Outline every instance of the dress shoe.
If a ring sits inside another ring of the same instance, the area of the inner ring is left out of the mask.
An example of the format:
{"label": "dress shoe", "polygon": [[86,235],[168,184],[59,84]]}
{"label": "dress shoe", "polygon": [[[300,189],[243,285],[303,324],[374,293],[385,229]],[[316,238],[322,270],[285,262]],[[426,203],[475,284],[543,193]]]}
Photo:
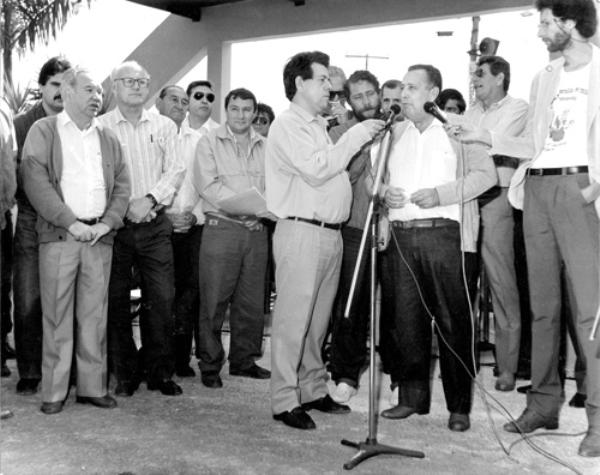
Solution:
{"label": "dress shoe", "polygon": [[49,415],[58,413],[62,411],[64,405],[64,401],[60,401],[56,402],[43,402],[41,407],[41,411],[46,414]]}
{"label": "dress shoe", "polygon": [[519,418],[514,422],[507,422],[503,427],[505,431],[513,433],[529,433],[539,428],[543,428],[551,430],[557,429],[559,425],[557,417],[543,416],[527,408],[526,408]]}
{"label": "dress shoe", "polygon": [[524,394],[526,394],[532,389],[532,385],[530,383],[529,385],[525,385],[517,387],[517,392]]}
{"label": "dress shoe", "polygon": [[579,447],[578,454],[584,457],[600,457],[600,428],[596,429],[590,427],[587,432]]}
{"label": "dress shoe", "polygon": [[569,406],[579,408],[585,408],[585,403],[587,398],[586,394],[581,394],[583,393],[576,392],[569,402]]}
{"label": "dress shoe", "polygon": [[158,390],[164,395],[170,396],[174,396],[181,395],[183,391],[181,387],[171,380],[165,380],[153,383],[147,382],[147,390]]}
{"label": "dress shoe", "polygon": [[502,372],[498,377],[495,384],[495,388],[497,391],[508,392],[514,390],[515,386],[515,377],[513,373],[507,372]]}
{"label": "dress shoe", "polygon": [[187,366],[183,366],[175,369],[175,374],[179,377],[185,378],[190,377],[194,377],[195,373],[193,369],[188,365]]}
{"label": "dress shoe", "polygon": [[316,425],[310,416],[300,407],[296,407],[290,411],[286,411],[278,414],[274,414],[273,418],[278,421],[282,421],[286,425],[295,428],[305,430],[315,429]]}
{"label": "dress shoe", "polygon": [[203,385],[209,388],[213,388],[214,389],[223,387],[223,384],[218,372],[201,372],[201,378]]}
{"label": "dress shoe", "polygon": [[21,378],[18,382],[16,386],[16,393],[20,395],[31,395],[36,393],[38,389],[39,381],[38,379],[28,378]]}
{"label": "dress shoe", "polygon": [[337,403],[342,404],[348,402],[351,398],[357,394],[357,389],[354,387],[344,382],[340,382],[336,387],[331,396],[332,399]]}
{"label": "dress shoe", "polygon": [[86,404],[90,404],[100,408],[109,409],[116,408],[117,404],[116,400],[107,394],[106,395],[99,397],[76,396],[76,403]]}
{"label": "dress shoe", "polygon": [[451,413],[449,417],[448,423],[448,427],[451,431],[462,432],[467,431],[470,427],[470,419],[468,414],[455,413]]}
{"label": "dress shoe", "polygon": [[0,412],[0,420],[3,420],[8,419],[14,416],[13,412],[7,409],[1,409]]}
{"label": "dress shoe", "polygon": [[234,369],[230,368],[229,373],[232,376],[238,376],[251,378],[256,379],[269,379],[271,376],[271,372],[255,364],[244,370]]}
{"label": "dress shoe", "polygon": [[114,392],[116,396],[125,397],[131,397],[139,387],[139,381],[119,381],[116,386]]}
{"label": "dress shoe", "polygon": [[5,362],[2,362],[0,370],[0,376],[4,378],[4,377],[8,377],[11,375],[11,371],[10,370],[7,366]]}
{"label": "dress shoe", "polygon": [[323,412],[333,414],[346,414],[352,412],[349,406],[336,403],[328,394],[326,396],[307,403],[302,404],[302,410],[307,411],[314,409]]}
{"label": "dress shoe", "polygon": [[428,414],[430,410],[419,410],[415,408],[399,404],[389,409],[382,411],[381,416],[388,419],[402,419],[406,418],[415,413],[421,415]]}

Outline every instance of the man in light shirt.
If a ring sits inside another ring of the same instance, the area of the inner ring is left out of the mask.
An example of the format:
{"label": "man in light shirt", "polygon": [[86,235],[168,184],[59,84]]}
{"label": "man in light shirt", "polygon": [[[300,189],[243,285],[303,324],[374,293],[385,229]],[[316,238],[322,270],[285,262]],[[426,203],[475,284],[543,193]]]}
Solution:
{"label": "man in light shirt", "polygon": [[[481,253],[492,296],[495,328],[495,352],[499,375],[494,388],[500,391],[510,391],[514,389],[519,356],[521,321],[519,294],[515,265],[514,238],[514,220],[513,209],[508,200],[508,188],[512,177],[519,163],[518,159],[504,155],[497,154],[493,147],[489,147],[488,152],[494,160],[499,180],[494,194],[484,201],[480,201],[481,208],[482,230]],[[465,112],[464,119],[471,126],[487,129],[490,133],[512,137],[520,136],[526,124],[528,106],[526,101],[511,97],[508,93],[510,82],[510,65],[504,58],[497,56],[485,56],[480,59],[474,73],[473,84],[477,102]]]}
{"label": "man in light shirt", "polygon": [[[171,203],[184,178],[185,170],[175,123],[168,118],[145,110],[144,106],[149,94],[150,76],[144,68],[134,61],[128,61],[115,68],[111,74],[117,107],[100,118],[101,123],[115,132],[123,148],[124,159],[130,173],[132,190],[124,227],[119,230],[115,239],[109,294],[109,354],[117,380],[115,395],[129,397],[137,390],[140,380],[139,367],[146,374],[148,390],[159,390],[163,395],[176,396],[183,392],[171,378],[174,371],[174,359],[172,345],[173,327],[174,269],[171,239],[172,224],[163,211]],[[142,350],[139,355],[133,337],[130,309],[131,271],[134,264],[139,270],[141,278],[142,306],[140,323]]]}
{"label": "man in light shirt", "polygon": [[260,193],[264,194],[264,158],[266,139],[252,129],[252,122],[256,114],[257,102],[254,94],[240,87],[229,92],[225,99],[226,123],[201,138],[198,145],[192,180],[197,190],[203,197],[206,217],[200,254],[200,309],[198,350],[202,381],[205,386],[215,389],[223,385],[219,374],[224,362],[224,351],[221,339],[221,332],[228,306],[230,306],[230,332],[229,375],[268,380],[271,372],[256,365],[255,360],[261,357],[264,322],[263,304],[265,275],[268,255],[267,231],[257,215],[233,215],[220,207],[218,202],[254,188]]}
{"label": "man in light shirt", "polygon": [[271,341],[271,405],[274,419],[297,429],[313,429],[317,426],[306,411],[314,409],[333,414],[349,413],[351,408],[334,402],[328,394],[326,370],[321,357],[321,350],[337,289],[342,257],[342,240],[340,229],[349,216],[352,192],[346,168],[351,158],[384,126],[382,121],[371,119],[362,122],[349,129],[334,146],[326,132],[327,122],[320,116],[328,109],[331,84],[328,71],[329,56],[316,51],[297,54],[287,62],[283,75],[286,97],[291,101],[290,108],[277,117],[270,129],[266,157],[267,209],[279,218],[273,238],[273,248],[276,267],[277,299],[275,303]]}
{"label": "man in light shirt", "polygon": [[410,67],[403,80],[402,110],[407,120],[396,124],[393,129],[394,140],[388,163],[388,175],[381,191],[388,209],[392,235],[390,243],[381,256],[382,309],[380,334],[387,337],[380,342],[380,351],[385,352],[393,385],[399,385],[398,405],[382,412],[382,417],[400,420],[414,414],[428,414],[431,405],[430,380],[431,339],[434,327],[439,339],[440,366],[449,417],[448,428],[453,431],[469,430],[472,386],[475,369],[472,357],[474,324],[465,283],[463,252],[475,252],[479,225],[476,197],[496,183],[496,174],[492,160],[481,146],[462,146],[450,141],[441,123],[424,111],[424,103],[434,101],[442,88],[442,79],[438,68],[423,64]]}
{"label": "man in light shirt", "polygon": [[155,104],[159,114],[163,115],[172,119],[176,123],[178,130],[181,128],[182,123],[185,118],[189,103],[188,97],[185,91],[181,87],[174,85],[167,85],[161,89]]}
{"label": "man in light shirt", "polygon": [[[196,147],[201,137],[219,125],[210,118],[214,96],[205,97],[212,92],[208,81],[193,81],[187,88],[187,92],[176,86],[169,86],[170,96],[176,95],[180,106],[176,107],[174,98],[169,101],[170,107],[159,107],[159,112],[172,118],[179,127],[179,139],[186,172],[183,182],[171,206],[167,207],[166,214],[173,226],[172,242],[174,258],[175,288],[174,313],[175,318],[174,341],[175,373],[180,377],[192,377],[196,374],[190,365],[192,341],[196,340],[196,350],[198,354],[199,276],[199,254],[204,218],[201,199],[192,181],[192,172],[196,158]],[[179,109],[185,108],[183,115],[193,101],[193,105],[185,119],[179,121]]]}
{"label": "man in light shirt", "polygon": [[[68,395],[70,371],[74,344],[77,370],[77,402],[112,409],[117,403],[108,393],[106,334],[108,299],[108,287],[115,230],[122,226],[130,194],[129,178],[119,142],[115,135],[94,118],[102,106],[102,87],[86,70],[76,67],[64,72],[61,94],[64,101],[64,111],[53,117],[41,119],[33,125],[28,134],[22,155],[23,179],[26,194],[38,214],[38,227],[41,301],[43,314],[42,413],[53,414],[60,412]],[[77,336],[73,335],[73,317],[77,319]]]}

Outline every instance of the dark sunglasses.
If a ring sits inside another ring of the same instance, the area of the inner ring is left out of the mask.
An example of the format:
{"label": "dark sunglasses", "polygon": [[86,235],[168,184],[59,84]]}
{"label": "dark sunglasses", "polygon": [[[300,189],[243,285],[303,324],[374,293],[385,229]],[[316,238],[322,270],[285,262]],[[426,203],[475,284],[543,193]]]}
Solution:
{"label": "dark sunglasses", "polygon": [[263,125],[263,126],[268,124],[268,120],[266,117],[258,116],[253,120],[253,124],[259,125]]}
{"label": "dark sunglasses", "polygon": [[345,95],[344,91],[330,91],[329,94],[329,100],[331,101],[335,100],[339,98],[344,98],[345,96]]}
{"label": "dark sunglasses", "polygon": [[206,93],[206,94],[202,92],[197,92],[192,95],[194,99],[199,101],[205,97],[209,103],[213,103],[215,99],[215,95],[212,93]]}

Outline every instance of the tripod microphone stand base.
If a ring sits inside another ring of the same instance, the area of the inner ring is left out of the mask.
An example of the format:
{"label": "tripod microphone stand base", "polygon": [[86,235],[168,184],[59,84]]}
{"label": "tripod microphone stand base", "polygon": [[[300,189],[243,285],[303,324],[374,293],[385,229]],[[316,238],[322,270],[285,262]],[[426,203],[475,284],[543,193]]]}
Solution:
{"label": "tripod microphone stand base", "polygon": [[344,469],[351,470],[365,460],[374,456],[383,454],[396,455],[417,458],[424,458],[424,452],[398,448],[386,445],[379,444],[375,438],[371,439],[367,438],[364,442],[357,443],[343,439],[342,439],[340,444],[358,449],[358,452],[354,455],[350,461],[346,462],[343,466]]}

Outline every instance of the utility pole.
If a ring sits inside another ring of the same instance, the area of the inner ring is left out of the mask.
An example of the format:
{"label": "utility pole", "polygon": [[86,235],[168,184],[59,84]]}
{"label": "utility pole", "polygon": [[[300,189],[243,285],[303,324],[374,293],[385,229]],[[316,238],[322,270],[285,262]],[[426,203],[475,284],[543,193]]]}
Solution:
{"label": "utility pole", "polygon": [[369,69],[368,62],[369,64],[369,59],[379,59],[386,60],[390,57],[380,56],[371,55],[367,53],[364,55],[345,55],[346,58],[364,58],[365,60],[365,69],[367,70]]}

